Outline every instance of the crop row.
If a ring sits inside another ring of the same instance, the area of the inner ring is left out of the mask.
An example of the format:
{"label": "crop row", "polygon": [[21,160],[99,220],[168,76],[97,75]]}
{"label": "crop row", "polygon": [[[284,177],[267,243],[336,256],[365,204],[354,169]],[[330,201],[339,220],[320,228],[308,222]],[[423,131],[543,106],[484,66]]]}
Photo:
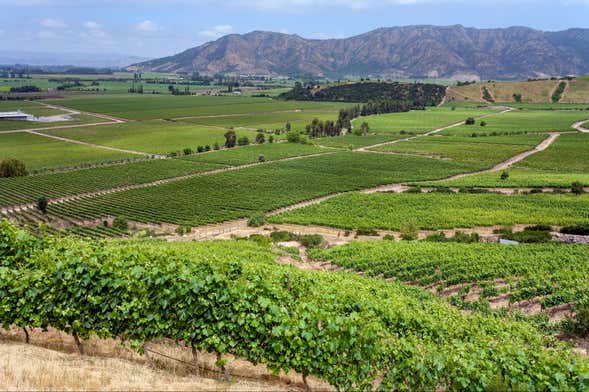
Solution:
{"label": "crop row", "polygon": [[221,367],[223,354],[232,354],[256,364],[263,363],[272,371],[297,371],[306,376],[315,375],[339,389],[426,390],[440,389],[449,390],[521,389],[532,390],[580,390],[588,387],[587,362],[557,343],[548,348],[546,337],[528,323],[507,321],[479,315],[465,315],[426,292],[397,283],[387,283],[343,273],[310,272],[276,264],[270,249],[244,241],[227,244],[223,242],[175,244],[140,242],[89,242],[71,238],[31,237],[4,222],[0,226],[0,321],[3,326],[54,328],[83,339],[92,336],[130,340],[138,349],[151,340],[167,338],[198,350],[218,353]]}

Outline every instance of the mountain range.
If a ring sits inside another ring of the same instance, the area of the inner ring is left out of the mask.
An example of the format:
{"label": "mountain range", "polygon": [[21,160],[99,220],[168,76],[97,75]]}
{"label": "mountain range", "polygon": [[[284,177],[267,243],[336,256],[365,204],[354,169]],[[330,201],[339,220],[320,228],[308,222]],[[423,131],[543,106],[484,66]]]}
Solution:
{"label": "mountain range", "polygon": [[349,38],[317,40],[303,38],[297,35],[258,31],[241,35],[232,34],[172,56],[134,64],[127,69],[132,70],[171,72],[188,72],[260,75],[279,75],[298,76],[305,75],[335,77],[356,76],[375,76],[401,78],[447,78],[460,80],[489,79],[498,79],[502,80],[585,74],[589,72],[589,29],[572,29],[555,32],[546,32],[525,27],[486,29],[467,28],[460,25],[448,26],[413,26],[382,28]]}

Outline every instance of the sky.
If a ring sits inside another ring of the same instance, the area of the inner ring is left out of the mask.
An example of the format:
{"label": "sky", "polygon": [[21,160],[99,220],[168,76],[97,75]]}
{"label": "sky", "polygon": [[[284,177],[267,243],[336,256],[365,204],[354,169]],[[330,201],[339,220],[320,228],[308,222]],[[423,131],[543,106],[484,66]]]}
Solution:
{"label": "sky", "polygon": [[515,26],[525,26],[551,31],[577,27],[589,28],[589,0],[248,0],[4,0],[0,0],[0,51],[18,51],[64,53],[111,53],[153,58],[174,54],[230,33],[245,33],[255,30],[282,32],[315,39],[348,37],[382,27],[422,24],[445,25],[461,24],[468,27],[488,28]]}

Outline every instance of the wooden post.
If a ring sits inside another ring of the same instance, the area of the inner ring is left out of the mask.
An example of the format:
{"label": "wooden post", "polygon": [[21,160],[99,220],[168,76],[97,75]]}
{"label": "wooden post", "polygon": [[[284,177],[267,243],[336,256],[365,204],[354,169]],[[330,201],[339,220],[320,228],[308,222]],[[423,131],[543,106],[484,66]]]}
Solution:
{"label": "wooden post", "polygon": [[75,342],[80,354],[83,355],[84,355],[84,349],[82,344],[77,333],[74,330],[73,335]]}

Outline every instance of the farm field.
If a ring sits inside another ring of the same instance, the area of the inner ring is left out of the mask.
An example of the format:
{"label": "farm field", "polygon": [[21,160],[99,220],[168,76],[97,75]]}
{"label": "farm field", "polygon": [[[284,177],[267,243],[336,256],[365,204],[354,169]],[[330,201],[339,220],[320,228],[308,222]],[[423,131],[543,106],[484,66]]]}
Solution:
{"label": "farm field", "polygon": [[[425,389],[458,384],[467,389],[504,388],[523,385],[570,389],[577,385],[586,366],[583,360],[527,322],[507,320],[479,314],[465,315],[431,293],[396,282],[386,282],[352,274],[306,271],[276,264],[270,248],[244,241],[173,244],[126,241],[111,243],[93,243],[72,239],[60,239],[44,244],[3,224],[0,234],[7,239],[7,251],[12,256],[4,260],[0,272],[0,289],[16,295],[0,297],[3,323],[26,327],[44,325],[66,332],[68,325],[75,325],[74,331],[83,337],[98,332],[103,339],[122,335],[141,344],[155,337],[183,341],[189,333],[195,350],[235,355],[255,363],[261,362],[273,370],[293,370],[319,378],[340,389],[353,385],[370,389],[377,378],[382,389]],[[162,322],[151,315],[181,314],[167,322]],[[427,376],[416,378],[414,370],[416,362]],[[282,355],[286,351],[299,353],[292,356]],[[532,373],[541,381],[529,380]]]}
{"label": "farm field", "polygon": [[393,153],[416,154],[471,164],[481,169],[490,167],[520,153],[531,149],[545,139],[545,135],[527,135],[523,136],[516,136],[480,137],[476,138],[468,137],[436,136],[430,136],[391,144],[387,144],[371,149],[373,151]]}
{"label": "farm field", "polygon": [[577,121],[589,118],[589,113],[582,111],[569,111],[561,110],[557,111],[543,110],[517,110],[497,116],[492,116],[484,119],[486,126],[481,126],[479,121],[474,125],[465,125],[443,131],[442,134],[447,135],[461,135],[482,134],[521,132],[538,132],[561,131],[572,131],[571,125]]}
{"label": "farm field", "polygon": [[0,159],[9,158],[15,158],[24,162],[29,170],[47,168],[68,167],[83,164],[93,163],[131,158],[136,158],[136,155],[120,152],[60,141],[45,137],[26,133],[9,133],[5,134],[0,134]]}
{"label": "farm field", "polygon": [[416,110],[404,113],[394,113],[361,117],[354,120],[354,126],[359,126],[363,122],[367,122],[370,128],[370,132],[377,133],[398,133],[404,131],[408,133],[425,133],[432,130],[457,123],[465,120],[469,117],[478,117],[495,113],[499,110],[467,108],[457,108],[454,110],[448,107],[442,107],[440,108],[428,108],[424,111],[420,110]]}
{"label": "farm field", "polygon": [[524,224],[540,224],[562,226],[588,223],[589,219],[589,196],[585,195],[580,196],[559,194],[553,195],[547,194],[515,195],[511,196],[496,194],[462,194],[428,193],[424,194],[404,193],[399,194],[385,193],[364,194],[360,193],[352,193],[335,197],[320,203],[270,217],[269,221],[275,223],[290,223],[306,225],[319,225],[330,226],[346,229],[372,229],[401,230],[407,223],[413,223],[420,229],[431,230],[485,226]]}
{"label": "farm field", "polygon": [[192,161],[234,166],[258,162],[261,155],[267,161],[291,157],[302,156],[327,152],[327,150],[311,145],[296,144],[290,143],[275,143],[271,144],[252,145],[244,147],[240,147],[218,151],[181,157],[180,159],[188,160]]}
{"label": "farm field", "polygon": [[331,137],[326,137],[311,139],[311,142],[322,146],[338,148],[358,148],[368,146],[400,139],[407,138],[407,135],[379,134],[371,134],[359,136],[352,134],[341,135],[343,136]]}
{"label": "farm field", "polygon": [[440,184],[452,186],[513,187],[545,186],[551,187],[570,187],[573,182],[578,181],[589,187],[589,134],[576,134],[563,134],[547,149],[531,156],[516,164],[512,169],[508,170],[509,178],[501,181],[499,173],[489,173],[442,182]]}
{"label": "farm field", "polygon": [[[72,128],[48,131],[49,134],[101,145],[156,154],[165,154],[180,151],[187,147],[196,150],[198,146],[204,146],[208,145],[212,148],[215,143],[222,145],[226,142],[224,135],[227,129],[188,124],[181,122],[172,122],[163,120],[140,121],[139,123],[134,121],[121,124],[103,125],[94,127]],[[236,131],[238,137],[247,136],[252,143],[258,132],[240,129]]]}
{"label": "farm field", "polygon": [[311,255],[316,259],[329,261],[337,265],[362,271],[371,276],[377,276],[382,274],[384,278],[395,278],[405,282],[415,282],[421,286],[434,285],[440,293],[446,287],[457,285],[465,285],[465,289],[455,297],[465,295],[477,288],[483,288],[479,298],[473,301],[480,302],[483,309],[489,309],[489,299],[506,293],[509,305],[537,298],[541,309],[545,311],[552,307],[573,303],[587,303],[589,293],[589,289],[586,277],[589,272],[589,247],[581,245],[541,244],[523,244],[519,246],[503,246],[499,244],[475,244],[377,241],[375,242],[358,242],[325,250],[312,250]]}
{"label": "farm field", "polygon": [[177,118],[234,114],[264,113],[287,110],[338,110],[346,105],[346,103],[279,101],[268,98],[245,97],[235,96],[185,96],[113,94],[97,95],[79,96],[63,99],[49,100],[45,102],[59,105],[78,110],[111,115],[133,120],[171,119]]}
{"label": "farm field", "polygon": [[268,113],[260,114],[254,114],[242,116],[240,115],[234,116],[185,119],[181,121],[201,125],[215,126],[226,128],[234,127],[235,128],[246,128],[252,130],[256,130],[261,129],[270,131],[277,130],[284,130],[286,122],[290,122],[292,130],[299,131],[305,131],[305,126],[310,123],[315,118],[322,120],[327,120],[336,121],[338,116],[338,111],[309,111],[306,110],[298,112]]}
{"label": "farm field", "polygon": [[29,203],[35,202],[39,197],[55,198],[134,184],[138,184],[220,168],[223,166],[207,163],[199,163],[175,159],[159,160],[160,159],[140,162],[113,165],[67,172],[55,173],[24,177],[6,178],[0,179],[0,187],[2,191],[0,195],[0,206],[4,206]]}
{"label": "farm field", "polygon": [[402,157],[391,155],[384,156],[367,153],[342,152],[285,162],[278,162],[239,170],[180,181],[155,187],[131,190],[74,202],[49,206],[50,213],[61,216],[95,218],[107,215],[123,215],[140,222],[165,222],[196,226],[252,216],[256,213],[264,212],[313,198],[337,192],[353,190],[393,182],[423,180],[443,177],[465,170],[465,165],[419,157]]}
{"label": "farm field", "polygon": [[27,101],[23,100],[15,101],[6,101],[0,100],[0,112],[17,111],[19,110],[31,115],[38,116],[49,116],[53,115],[66,114],[64,111],[46,107],[34,101]]}

